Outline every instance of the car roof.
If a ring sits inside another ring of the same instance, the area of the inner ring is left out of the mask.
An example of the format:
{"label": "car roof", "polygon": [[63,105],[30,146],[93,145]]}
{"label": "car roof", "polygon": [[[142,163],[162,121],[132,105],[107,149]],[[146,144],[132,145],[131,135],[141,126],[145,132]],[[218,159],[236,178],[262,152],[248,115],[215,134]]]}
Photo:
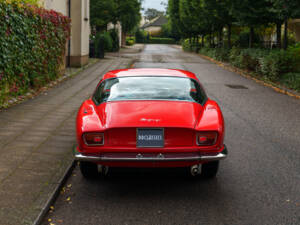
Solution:
{"label": "car roof", "polygon": [[171,69],[151,68],[139,68],[137,69],[126,69],[114,70],[109,72],[104,75],[103,79],[115,78],[118,77],[147,76],[161,76],[182,77],[194,79],[198,80],[195,74],[191,72],[183,70],[175,69]]}

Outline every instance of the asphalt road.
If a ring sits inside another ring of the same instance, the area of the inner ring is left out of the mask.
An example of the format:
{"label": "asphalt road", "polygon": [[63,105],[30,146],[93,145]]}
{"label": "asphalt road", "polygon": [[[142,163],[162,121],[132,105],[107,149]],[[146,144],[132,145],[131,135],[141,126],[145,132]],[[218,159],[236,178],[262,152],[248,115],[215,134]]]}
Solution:
{"label": "asphalt road", "polygon": [[[209,97],[217,101],[221,107],[226,121],[226,136],[225,141],[229,151],[229,157],[221,163],[219,172],[216,178],[212,180],[196,180],[189,178],[185,170],[125,171],[113,171],[108,178],[88,181],[83,178],[77,168],[67,182],[65,190],[58,199],[53,209],[45,219],[44,224],[68,224],[73,225],[98,224],[250,224],[300,224],[300,101],[294,98],[276,92],[272,89],[261,85],[231,72],[225,70],[210,62],[205,60],[194,54],[184,53],[175,47],[164,45],[147,45],[142,53],[135,55],[126,55],[122,57],[133,57],[137,59],[134,67],[154,67],[187,69],[197,74]],[[242,89],[228,87],[231,85],[242,85]]]}

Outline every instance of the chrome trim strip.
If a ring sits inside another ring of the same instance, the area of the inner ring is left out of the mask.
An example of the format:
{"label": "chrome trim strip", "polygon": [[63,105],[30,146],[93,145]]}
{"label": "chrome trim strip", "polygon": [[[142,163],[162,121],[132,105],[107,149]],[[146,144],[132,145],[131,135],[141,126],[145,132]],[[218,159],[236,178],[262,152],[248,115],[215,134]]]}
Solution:
{"label": "chrome trim strip", "polygon": [[[158,154],[157,157],[135,157],[137,158],[129,157],[121,157],[117,158],[117,157],[96,156],[90,156],[84,155],[80,153],[75,150],[75,160],[82,161],[103,162],[162,162],[183,161],[216,161],[224,159],[227,157],[227,150],[217,154],[218,155],[205,155],[182,157],[163,157],[163,154]],[[137,156],[141,156],[141,154],[137,154]]]}

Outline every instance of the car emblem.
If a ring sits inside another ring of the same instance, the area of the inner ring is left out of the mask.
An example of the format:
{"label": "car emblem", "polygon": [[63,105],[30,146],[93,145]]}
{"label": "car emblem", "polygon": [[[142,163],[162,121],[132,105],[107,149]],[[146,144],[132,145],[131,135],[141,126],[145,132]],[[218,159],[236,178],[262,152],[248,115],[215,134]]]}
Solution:
{"label": "car emblem", "polygon": [[150,119],[142,118],[141,121],[146,122],[158,122],[162,120],[158,119]]}
{"label": "car emblem", "polygon": [[139,159],[143,158],[142,153],[141,155],[140,153],[136,155],[136,158]]}
{"label": "car emblem", "polygon": [[161,154],[161,153],[157,155],[157,158],[164,159],[165,158],[163,154]]}

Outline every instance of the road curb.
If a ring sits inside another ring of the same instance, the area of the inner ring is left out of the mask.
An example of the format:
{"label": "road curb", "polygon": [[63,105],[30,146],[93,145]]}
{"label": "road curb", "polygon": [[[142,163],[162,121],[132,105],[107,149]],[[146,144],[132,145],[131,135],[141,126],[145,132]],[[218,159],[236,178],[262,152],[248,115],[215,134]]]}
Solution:
{"label": "road curb", "polygon": [[[54,190],[50,195],[50,196],[39,214],[33,223],[33,225],[40,225],[43,221],[48,213],[50,208],[55,202],[60,193],[61,190],[77,165],[77,161],[73,160],[71,164],[68,167],[62,177],[58,182]],[[130,61],[127,66],[127,68],[131,68],[134,66],[135,60],[130,60]]]}
{"label": "road curb", "polygon": [[250,75],[250,73],[246,71],[235,67],[230,65],[226,65],[226,63],[222,62],[201,54],[196,54],[199,55],[201,57],[214,63],[220,67],[221,67],[231,72],[233,72],[248,79],[250,79],[264,86],[272,88],[274,91],[293,97],[297,99],[300,99],[300,93],[297,93],[297,92],[282,86],[274,83],[270,81],[265,81],[258,78],[254,76]]}
{"label": "road curb", "polygon": [[63,176],[59,181],[56,186],[50,197],[43,208],[42,209],[38,216],[33,223],[33,225],[40,225],[47,214],[51,206],[53,205],[60,193],[60,191],[63,186],[66,182],[68,178],[69,178],[73,171],[76,166],[76,162],[74,159],[69,167],[68,167]]}

